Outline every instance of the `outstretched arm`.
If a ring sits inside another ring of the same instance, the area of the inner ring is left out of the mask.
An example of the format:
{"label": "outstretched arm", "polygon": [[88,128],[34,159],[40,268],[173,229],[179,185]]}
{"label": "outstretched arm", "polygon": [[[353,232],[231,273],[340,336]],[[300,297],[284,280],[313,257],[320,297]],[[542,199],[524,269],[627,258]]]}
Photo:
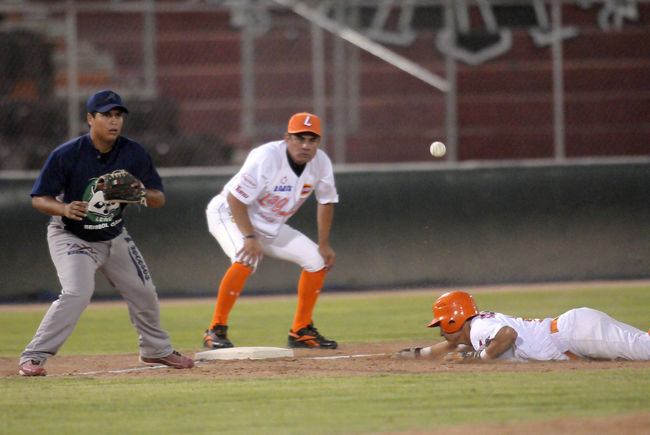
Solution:
{"label": "outstretched arm", "polygon": [[431,346],[425,347],[414,347],[403,349],[396,353],[394,357],[402,359],[427,358],[428,359],[442,359],[445,355],[457,349],[457,346],[445,340],[446,341],[439,342]]}
{"label": "outstretched arm", "polygon": [[518,335],[514,329],[508,326],[503,326],[497,333],[494,338],[488,341],[486,347],[480,350],[474,350],[471,346],[467,349],[456,349],[448,354],[445,358],[450,361],[457,362],[488,361],[497,358],[513,346]]}
{"label": "outstretched arm", "polygon": [[459,345],[455,345],[447,341],[440,342],[428,347],[415,347],[403,349],[395,354],[396,358],[408,359],[419,358],[440,359],[444,358],[451,361],[460,362],[468,362],[474,360],[490,360],[495,359],[513,346],[518,335],[514,329],[508,326],[503,326],[497,333],[486,348],[480,351],[474,350],[471,346],[463,344]]}

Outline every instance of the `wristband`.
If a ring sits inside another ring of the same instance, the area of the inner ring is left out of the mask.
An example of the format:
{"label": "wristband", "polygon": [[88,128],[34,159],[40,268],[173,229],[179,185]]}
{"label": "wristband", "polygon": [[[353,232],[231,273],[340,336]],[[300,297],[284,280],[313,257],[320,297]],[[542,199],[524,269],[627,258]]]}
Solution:
{"label": "wristband", "polygon": [[244,238],[245,239],[257,238],[257,235],[255,234],[247,234],[249,235],[245,235]]}

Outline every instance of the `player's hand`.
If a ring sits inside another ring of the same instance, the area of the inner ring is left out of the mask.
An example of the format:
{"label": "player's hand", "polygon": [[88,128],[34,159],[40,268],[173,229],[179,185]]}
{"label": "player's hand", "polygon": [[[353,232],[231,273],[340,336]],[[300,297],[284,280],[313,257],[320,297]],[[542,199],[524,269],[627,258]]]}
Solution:
{"label": "player's hand", "polygon": [[239,262],[246,266],[253,268],[262,260],[263,254],[261,246],[257,238],[245,238],[243,247],[237,253],[237,257]]}
{"label": "player's hand", "polygon": [[393,355],[393,358],[400,359],[415,359],[420,357],[420,353],[422,348],[418,347],[412,347],[410,348],[406,348],[399,351]]}
{"label": "player's hand", "polygon": [[70,219],[80,221],[87,215],[88,203],[81,201],[73,201],[70,203],[66,203],[64,206],[63,216]]}
{"label": "player's hand", "polygon": [[329,271],[333,268],[336,259],[336,255],[332,248],[328,245],[319,245],[318,250],[320,254],[324,260],[325,264],[325,269]]}
{"label": "player's hand", "polygon": [[465,363],[478,362],[482,361],[480,354],[480,351],[453,351],[445,355],[444,360],[448,362],[455,363]]}

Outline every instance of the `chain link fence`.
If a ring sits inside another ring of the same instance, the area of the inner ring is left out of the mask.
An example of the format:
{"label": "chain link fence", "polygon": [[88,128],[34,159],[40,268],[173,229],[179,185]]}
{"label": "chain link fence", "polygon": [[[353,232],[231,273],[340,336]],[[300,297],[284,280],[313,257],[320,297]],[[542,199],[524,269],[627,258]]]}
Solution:
{"label": "chain link fence", "polygon": [[147,146],[158,166],[217,166],[238,164],[249,149],[262,142],[281,138],[287,118],[296,111],[314,111],[324,118],[326,129],[323,145],[336,163],[431,161],[427,144],[443,139],[451,151],[443,161],[511,159],[556,159],[611,156],[648,157],[650,130],[650,7],[646,0],[571,1],[386,0],[316,1],[212,0],[4,1],[0,4],[0,169],[39,169],[54,146],[86,131],[85,101],[94,91],[110,88],[121,94],[129,110],[123,133]]}

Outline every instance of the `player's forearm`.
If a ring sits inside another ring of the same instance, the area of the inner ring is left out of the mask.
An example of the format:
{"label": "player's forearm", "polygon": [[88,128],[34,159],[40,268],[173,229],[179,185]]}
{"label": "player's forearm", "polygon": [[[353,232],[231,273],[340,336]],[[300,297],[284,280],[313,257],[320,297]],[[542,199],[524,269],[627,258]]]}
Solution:
{"label": "player's forearm", "polygon": [[34,196],[32,199],[32,204],[34,208],[45,214],[52,216],[63,216],[70,219],[79,220],[86,216],[88,204],[87,202],[79,201],[73,201],[70,203],[64,203],[50,196]]}
{"label": "player's forearm", "polygon": [[59,201],[52,197],[48,196],[36,196],[32,197],[32,206],[42,213],[52,216],[65,216],[65,205],[63,202]]}
{"label": "player's forearm", "polygon": [[483,359],[489,360],[496,358],[512,347],[515,343],[518,334],[513,328],[506,326],[498,331],[494,338],[485,349]]}
{"label": "player's forearm", "polygon": [[334,212],[334,204],[331,203],[325,204],[318,203],[317,210],[318,241],[318,244],[322,246],[327,246],[329,242],[328,242],[332,224]]}
{"label": "player's forearm", "polygon": [[147,207],[154,208],[158,208],[163,207],[166,201],[166,197],[162,191],[155,189],[146,189],[146,201]]}
{"label": "player's forearm", "polygon": [[248,214],[248,209],[247,205],[243,203],[229,193],[227,199],[228,204],[235,222],[242,235],[246,236],[248,235],[255,234],[255,231]]}
{"label": "player's forearm", "polygon": [[420,355],[425,358],[434,359],[440,359],[455,348],[455,346],[446,341],[442,341],[431,346],[422,348],[420,352]]}
{"label": "player's forearm", "polygon": [[443,341],[427,347],[414,347],[402,349],[394,355],[395,358],[406,359],[429,359],[436,360],[441,359],[450,352],[454,350],[456,346],[451,344],[447,341]]}

